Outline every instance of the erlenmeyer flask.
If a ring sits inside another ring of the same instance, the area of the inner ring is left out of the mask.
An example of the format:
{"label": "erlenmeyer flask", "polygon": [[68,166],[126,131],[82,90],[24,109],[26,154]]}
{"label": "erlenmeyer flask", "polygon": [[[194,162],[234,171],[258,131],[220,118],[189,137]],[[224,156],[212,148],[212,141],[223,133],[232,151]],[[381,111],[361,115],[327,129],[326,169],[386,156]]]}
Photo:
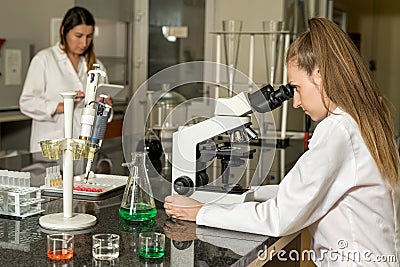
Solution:
{"label": "erlenmeyer flask", "polygon": [[157,213],[152,191],[150,184],[145,162],[146,156],[146,152],[132,152],[132,162],[123,164],[125,166],[129,168],[129,175],[127,185],[126,185],[119,212],[121,218],[132,221],[144,221],[149,220],[155,217]]}

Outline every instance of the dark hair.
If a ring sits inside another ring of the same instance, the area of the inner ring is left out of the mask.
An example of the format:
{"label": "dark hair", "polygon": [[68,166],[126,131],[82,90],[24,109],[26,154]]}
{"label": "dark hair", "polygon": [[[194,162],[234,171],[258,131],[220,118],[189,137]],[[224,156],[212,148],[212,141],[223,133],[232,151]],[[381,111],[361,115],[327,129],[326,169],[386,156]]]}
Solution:
{"label": "dark hair", "polygon": [[[66,40],[66,36],[70,30],[79,25],[85,24],[86,25],[95,27],[95,21],[93,15],[86,9],[82,7],[77,6],[68,10],[64,16],[62,23],[60,27],[60,43],[64,51],[68,53],[68,46]],[[85,56],[88,71],[93,68],[93,64],[96,63],[96,59],[94,51],[93,39],[91,43],[83,55]]]}

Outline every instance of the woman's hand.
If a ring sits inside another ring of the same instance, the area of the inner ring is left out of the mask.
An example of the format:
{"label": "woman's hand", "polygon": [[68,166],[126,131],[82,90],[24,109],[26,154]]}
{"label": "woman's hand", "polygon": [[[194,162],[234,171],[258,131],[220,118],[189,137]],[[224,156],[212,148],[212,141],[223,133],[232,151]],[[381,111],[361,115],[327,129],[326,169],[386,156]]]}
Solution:
{"label": "woman's hand", "polygon": [[85,92],[79,90],[77,91],[76,92],[76,96],[74,98],[74,102],[78,102],[82,101],[85,97]]}
{"label": "woman's hand", "polygon": [[59,102],[54,113],[53,114],[53,115],[57,114],[61,114],[64,113],[64,104],[63,102]]}
{"label": "woman's hand", "polygon": [[97,101],[102,102],[104,99],[104,103],[108,105],[113,106],[113,101],[111,97],[107,95],[107,97],[105,97],[99,96],[97,100]]}
{"label": "woman's hand", "polygon": [[175,195],[165,197],[165,201],[164,206],[166,214],[170,216],[175,219],[185,220],[190,221],[196,221],[196,217],[200,209],[204,204],[191,198],[186,197],[178,194]]}

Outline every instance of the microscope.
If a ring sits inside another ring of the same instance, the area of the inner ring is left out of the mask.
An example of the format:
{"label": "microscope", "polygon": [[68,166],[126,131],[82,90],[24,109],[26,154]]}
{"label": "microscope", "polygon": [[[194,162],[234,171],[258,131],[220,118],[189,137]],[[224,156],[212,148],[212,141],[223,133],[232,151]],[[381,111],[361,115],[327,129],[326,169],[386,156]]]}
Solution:
{"label": "microscope", "polygon": [[[239,165],[247,158],[252,158],[255,149],[247,149],[248,147],[235,146],[215,144],[212,138],[226,133],[229,137],[229,143],[248,143],[257,137],[256,131],[251,128],[251,113],[255,111],[262,113],[268,112],[280,106],[285,101],[293,97],[294,90],[291,84],[281,85],[276,91],[270,84],[252,93],[243,92],[231,98],[222,98],[216,99],[214,117],[190,126],[182,126],[173,134],[172,155],[172,192],[190,197],[204,203],[214,202],[223,203],[239,203],[253,200],[254,194],[252,190],[235,185],[229,185],[229,167]],[[205,170],[208,162],[216,157],[222,160],[222,186],[208,185],[208,178]]]}

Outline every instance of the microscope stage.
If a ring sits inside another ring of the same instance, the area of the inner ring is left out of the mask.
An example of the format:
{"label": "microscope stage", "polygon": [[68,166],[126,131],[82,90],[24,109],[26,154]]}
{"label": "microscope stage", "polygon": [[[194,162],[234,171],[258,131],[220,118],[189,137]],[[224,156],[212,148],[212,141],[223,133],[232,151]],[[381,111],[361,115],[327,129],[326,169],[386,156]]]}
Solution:
{"label": "microscope stage", "polygon": [[205,191],[218,193],[235,194],[242,194],[249,190],[249,189],[241,187],[240,185],[224,185],[219,186],[215,185],[206,185],[204,186],[198,187],[197,186],[196,191]]}
{"label": "microscope stage", "polygon": [[241,203],[245,202],[254,201],[254,192],[252,189],[248,189],[250,190],[247,190],[243,193],[234,194],[225,192],[221,192],[205,190],[196,190],[190,197],[194,199],[203,203],[215,203],[226,204]]}

